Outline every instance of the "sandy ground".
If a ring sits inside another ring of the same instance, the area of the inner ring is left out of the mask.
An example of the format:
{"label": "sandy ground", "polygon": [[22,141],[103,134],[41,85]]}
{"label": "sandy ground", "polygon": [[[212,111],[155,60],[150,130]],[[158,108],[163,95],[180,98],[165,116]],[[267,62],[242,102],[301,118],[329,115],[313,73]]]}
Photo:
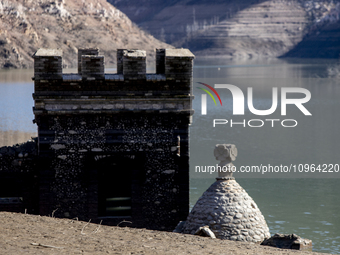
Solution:
{"label": "sandy ground", "polygon": [[305,252],[293,250],[286,250],[249,243],[245,243],[233,241],[211,239],[207,237],[203,237],[166,232],[155,231],[143,229],[136,229],[125,227],[114,227],[106,226],[68,219],[58,219],[50,217],[6,212],[0,212],[0,254],[261,254],[292,254],[296,255],[309,254],[321,254],[319,253]]}
{"label": "sandy ground", "polygon": [[29,132],[15,131],[9,130],[11,131],[0,131],[0,147],[7,146],[12,146],[18,143],[22,143],[26,142],[32,138],[33,137],[37,137],[37,133],[33,132]]}

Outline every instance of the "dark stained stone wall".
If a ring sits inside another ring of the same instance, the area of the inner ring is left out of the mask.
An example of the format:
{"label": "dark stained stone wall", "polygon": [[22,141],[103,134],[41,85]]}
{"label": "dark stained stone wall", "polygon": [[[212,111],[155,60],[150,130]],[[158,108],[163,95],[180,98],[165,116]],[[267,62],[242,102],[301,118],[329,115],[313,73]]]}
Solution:
{"label": "dark stained stone wall", "polygon": [[[21,195],[25,201],[33,197],[34,212],[43,215],[53,215],[57,217],[64,217],[98,221],[102,219],[104,224],[117,224],[124,220],[130,221],[129,226],[166,230],[172,230],[178,222],[186,219],[189,209],[189,126],[193,112],[191,105],[192,70],[194,57],[191,52],[185,49],[173,50],[158,50],[156,60],[158,74],[145,74],[145,52],[138,50],[118,50],[119,66],[119,74],[104,74],[104,57],[99,55],[97,51],[82,49],[79,53],[78,59],[82,71],[75,74],[61,74],[62,55],[61,50],[41,49],[34,55],[35,63],[35,91],[33,96],[35,101],[34,112],[38,128],[37,151],[34,162],[29,168],[29,178],[24,182],[28,184],[37,179],[34,192],[28,192],[36,195]],[[17,180],[24,180],[21,172]],[[14,174],[11,166],[9,173]]]}

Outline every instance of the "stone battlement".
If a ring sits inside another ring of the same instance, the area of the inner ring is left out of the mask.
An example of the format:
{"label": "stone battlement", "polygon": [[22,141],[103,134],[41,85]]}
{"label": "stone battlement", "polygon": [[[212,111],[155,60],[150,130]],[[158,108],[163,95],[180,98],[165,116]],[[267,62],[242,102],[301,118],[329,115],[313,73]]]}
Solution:
{"label": "stone battlement", "polygon": [[[113,80],[117,80],[117,76],[106,75],[104,68],[104,56],[99,55],[99,50],[93,48],[89,49],[78,49],[78,73],[71,76],[62,73],[62,50],[58,49],[40,49],[33,55],[34,61],[34,80],[57,80],[59,79],[67,81],[74,80]],[[156,74],[161,75],[161,79],[169,80],[182,79],[187,78],[192,76],[192,62],[194,55],[187,49],[156,49]],[[153,79],[153,77],[147,76],[146,69],[146,51],[140,50],[117,49],[117,73],[119,81],[126,80],[138,80]]]}
{"label": "stone battlement", "polygon": [[192,97],[192,73],[194,56],[188,49],[156,49],[156,74],[146,74],[146,52],[141,50],[135,50],[117,49],[117,73],[104,73],[104,56],[100,56],[98,49],[78,49],[78,73],[68,74],[62,74],[62,51],[57,49],[39,49],[34,55],[34,69],[35,92],[33,96],[35,101],[34,112],[36,116],[42,114],[68,114],[91,113],[112,113],[126,111],[154,111],[166,113],[171,112],[186,112],[192,115],[191,103]]}

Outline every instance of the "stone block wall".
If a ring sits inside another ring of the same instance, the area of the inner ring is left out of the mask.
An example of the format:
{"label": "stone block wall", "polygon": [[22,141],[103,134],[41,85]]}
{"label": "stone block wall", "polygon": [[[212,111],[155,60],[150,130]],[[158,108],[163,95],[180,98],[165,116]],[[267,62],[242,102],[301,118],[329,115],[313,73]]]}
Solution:
{"label": "stone block wall", "polygon": [[81,74],[82,72],[82,56],[87,55],[89,55],[98,56],[99,52],[99,49],[95,48],[82,48],[78,49],[78,74]]}
{"label": "stone block wall", "polygon": [[36,79],[40,79],[57,80],[62,79],[62,51],[59,49],[42,49],[38,51],[33,55],[34,61],[34,76]]}
{"label": "stone block wall", "polygon": [[0,211],[8,211],[24,213],[25,211],[28,213],[38,213],[38,187],[39,179],[37,165],[38,160],[37,155],[37,140],[30,140],[28,142],[11,146],[5,146],[0,148]]}

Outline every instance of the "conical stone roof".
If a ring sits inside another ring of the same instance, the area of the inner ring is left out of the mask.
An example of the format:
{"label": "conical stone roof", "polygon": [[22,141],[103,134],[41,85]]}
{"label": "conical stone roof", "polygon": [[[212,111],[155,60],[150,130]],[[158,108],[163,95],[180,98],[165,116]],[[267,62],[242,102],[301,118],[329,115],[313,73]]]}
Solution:
{"label": "conical stone roof", "polygon": [[234,177],[223,177],[216,180],[204,193],[196,203],[189,215],[183,227],[182,233],[193,234],[201,227],[207,225],[212,230],[216,237],[216,238],[252,242],[261,242],[265,239],[270,237],[269,229],[261,212],[254,201],[242,187],[235,181]]}

